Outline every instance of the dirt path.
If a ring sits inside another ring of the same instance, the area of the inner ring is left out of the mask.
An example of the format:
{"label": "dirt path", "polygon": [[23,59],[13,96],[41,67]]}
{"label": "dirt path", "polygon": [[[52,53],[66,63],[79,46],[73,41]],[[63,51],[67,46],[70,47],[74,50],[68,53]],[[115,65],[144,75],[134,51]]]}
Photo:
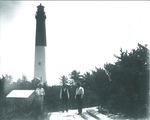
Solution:
{"label": "dirt path", "polygon": [[63,112],[54,112],[48,113],[46,118],[43,120],[111,120],[111,119],[104,115],[100,113],[95,114],[93,113],[89,114],[89,112],[86,112],[90,109],[83,109],[83,111],[82,115],[77,115],[77,110],[70,110],[67,112],[61,113]]}

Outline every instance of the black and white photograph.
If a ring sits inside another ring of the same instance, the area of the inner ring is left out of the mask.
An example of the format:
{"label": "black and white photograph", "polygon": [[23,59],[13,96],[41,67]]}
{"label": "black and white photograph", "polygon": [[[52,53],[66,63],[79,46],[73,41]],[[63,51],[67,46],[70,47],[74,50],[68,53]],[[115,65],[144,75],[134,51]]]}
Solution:
{"label": "black and white photograph", "polygon": [[150,91],[149,87],[150,61],[150,48],[149,44],[150,40],[150,1],[100,1],[96,0],[92,1],[88,0],[74,1],[53,0],[45,1],[18,1],[10,0],[8,1],[0,1],[0,120],[150,120]]}

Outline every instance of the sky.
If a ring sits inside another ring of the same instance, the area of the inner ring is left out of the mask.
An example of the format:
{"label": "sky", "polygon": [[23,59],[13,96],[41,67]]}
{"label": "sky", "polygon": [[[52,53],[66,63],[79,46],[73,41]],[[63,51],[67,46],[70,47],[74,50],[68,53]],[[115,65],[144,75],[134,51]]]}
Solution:
{"label": "sky", "polygon": [[16,80],[24,75],[30,80],[32,80],[34,75],[34,62],[35,42],[35,38],[36,22],[35,15],[37,10],[37,6],[41,3],[45,7],[46,21],[46,37],[47,41],[46,54],[46,73],[47,81],[49,85],[56,85],[60,83],[59,78],[64,75],[67,76],[74,70],[80,71],[82,75],[86,72],[90,72],[96,68],[102,68],[105,63],[113,63],[118,60],[113,55],[120,55],[120,49],[131,51],[132,49],[136,49],[138,43],[143,45],[147,44],[149,49],[150,33],[150,1],[0,1],[0,75],[8,74],[13,76],[14,80]]}

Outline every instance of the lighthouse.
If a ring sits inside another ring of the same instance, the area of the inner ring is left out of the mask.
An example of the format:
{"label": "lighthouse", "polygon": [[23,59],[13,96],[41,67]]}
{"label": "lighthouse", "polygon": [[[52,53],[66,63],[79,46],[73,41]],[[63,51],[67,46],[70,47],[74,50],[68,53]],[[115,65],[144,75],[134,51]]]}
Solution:
{"label": "lighthouse", "polygon": [[45,59],[46,55],[45,57],[46,47],[46,29],[45,22],[46,16],[44,10],[44,6],[41,5],[41,3],[38,7],[37,5],[37,11],[35,16],[36,22],[36,29],[35,44],[35,56],[34,71],[34,78],[36,78],[40,79],[42,84],[43,84],[47,83],[46,76],[46,61]]}

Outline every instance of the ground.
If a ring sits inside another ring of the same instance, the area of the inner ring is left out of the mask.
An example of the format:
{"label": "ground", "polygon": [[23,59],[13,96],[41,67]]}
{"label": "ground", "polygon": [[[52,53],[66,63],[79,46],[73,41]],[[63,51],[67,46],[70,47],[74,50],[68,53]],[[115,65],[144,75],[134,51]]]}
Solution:
{"label": "ground", "polygon": [[46,118],[43,120],[112,120],[112,119],[103,114],[97,112],[97,111],[96,107],[91,107],[93,108],[84,108],[83,111],[82,115],[77,115],[77,111],[76,109],[74,110],[70,110],[67,112],[61,113],[63,112],[53,112],[49,113],[51,112],[48,113]]}
{"label": "ground", "polygon": [[[82,115],[77,115],[78,112],[77,109],[70,110],[67,112],[62,113],[61,111],[56,112],[52,112],[46,111],[44,112],[43,116],[42,116],[37,119],[35,119],[34,114],[33,116],[34,111],[30,112],[26,114],[21,113],[23,112],[11,112],[5,113],[4,111],[1,115],[0,113],[0,120],[149,120],[148,118],[143,119],[139,119],[127,118],[124,116],[120,114],[114,115],[115,114],[105,113],[98,112],[98,111],[97,107],[91,107],[89,108],[83,108],[83,112]],[[21,109],[19,110],[21,111]],[[21,114],[18,114],[19,113]]]}

